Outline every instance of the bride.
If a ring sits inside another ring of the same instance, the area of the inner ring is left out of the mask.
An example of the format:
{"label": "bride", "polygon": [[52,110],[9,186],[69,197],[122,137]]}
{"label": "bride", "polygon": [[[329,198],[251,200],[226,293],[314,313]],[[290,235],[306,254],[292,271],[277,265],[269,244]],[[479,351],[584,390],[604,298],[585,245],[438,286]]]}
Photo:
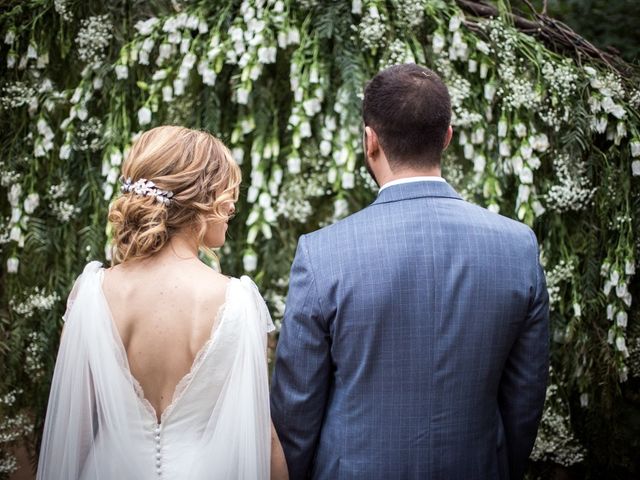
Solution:
{"label": "bride", "polygon": [[37,478],[46,480],[95,479],[249,479],[288,478],[284,456],[270,419],[266,357],[266,333],[274,328],[268,310],[254,283],[248,277],[228,278],[209,268],[198,259],[199,249],[223,246],[229,218],[233,215],[240,182],[240,171],[226,147],[209,133],[166,125],[141,134],[123,165],[123,193],[114,203],[109,214],[114,240],[113,267],[104,270],[98,262],[88,263],[70,295],[50,394]]}

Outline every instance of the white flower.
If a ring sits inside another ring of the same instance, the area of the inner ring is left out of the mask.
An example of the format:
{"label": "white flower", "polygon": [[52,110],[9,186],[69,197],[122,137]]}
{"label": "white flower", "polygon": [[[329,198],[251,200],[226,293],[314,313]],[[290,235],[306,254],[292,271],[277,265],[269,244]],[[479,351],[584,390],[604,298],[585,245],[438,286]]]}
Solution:
{"label": "white flower", "polygon": [[7,261],[7,272],[10,273],[17,273],[19,265],[19,259],[15,257],[10,257]]}
{"label": "white flower", "polygon": [[345,148],[343,148],[339,150],[334,150],[333,159],[334,157],[335,164],[339,166],[343,165],[347,162],[349,155],[349,151]]}
{"label": "white flower", "polygon": [[533,210],[535,215],[538,217],[542,216],[546,211],[546,210],[540,201],[536,200],[531,203],[531,206]]}
{"label": "white flower", "polygon": [[147,107],[143,107],[138,110],[137,116],[138,114],[138,121],[141,127],[142,126],[147,125],[151,122],[152,114],[151,110]]}
{"label": "white flower", "polygon": [[173,88],[169,85],[167,85],[162,88],[162,93],[163,101],[166,102],[171,102],[173,99]]}
{"label": "white flower", "polygon": [[250,253],[246,253],[243,257],[243,266],[245,271],[247,272],[251,272],[255,271],[257,267],[257,263],[258,259],[256,254],[252,252],[248,252]]}
{"label": "white flower", "polygon": [[526,126],[523,123],[519,122],[514,126],[514,130],[517,136],[521,138],[525,137],[526,136],[527,130]]}
{"label": "white flower", "polygon": [[26,55],[27,59],[37,59],[38,55],[37,49],[35,44],[31,43],[30,43],[27,50],[27,54]]}
{"label": "white flower", "polygon": [[632,157],[639,157],[640,155],[640,140],[636,139],[635,139],[630,142],[630,148]]}
{"label": "white flower", "polygon": [[79,120],[83,121],[87,119],[88,117],[88,111],[83,107],[82,107],[77,110],[77,116]]}
{"label": "white flower", "polygon": [[124,79],[128,78],[128,67],[125,65],[116,65],[115,68],[116,78],[119,79]]}
{"label": "white flower", "polygon": [[483,62],[480,66],[480,70],[479,74],[481,79],[486,79],[488,72],[488,64],[487,64]]}
{"label": "white flower", "polygon": [[498,214],[500,210],[500,208],[498,204],[492,203],[487,208],[487,210],[493,213]]}
{"label": "white flower", "polygon": [[352,3],[351,13],[355,15],[361,15],[362,13],[362,1],[360,0],[353,0]]}
{"label": "white flower", "polygon": [[[269,223],[273,223],[277,220],[277,216],[274,210],[270,205],[269,207],[265,209],[263,213],[265,221]],[[265,234],[266,237],[269,237],[269,235]],[[263,234],[265,233],[263,230]]]}
{"label": "white flower", "polygon": [[239,88],[237,91],[237,103],[242,105],[246,105],[248,102],[249,96],[249,92],[247,89],[243,88]]}
{"label": "white flower", "polygon": [[485,131],[483,127],[478,127],[473,131],[471,136],[471,140],[473,144],[480,144],[484,142],[485,135]]}
{"label": "white flower", "polygon": [[202,72],[202,76],[203,82],[204,84],[210,86],[214,86],[217,78],[215,71],[209,68],[207,68]]}
{"label": "white flower", "polygon": [[239,147],[235,147],[232,151],[232,155],[237,164],[240,165],[243,163],[244,157],[244,152],[243,148]]}
{"label": "white flower", "polygon": [[623,311],[619,311],[616,316],[616,323],[619,327],[624,328],[628,327],[627,326],[628,317],[627,313]]}
{"label": "white flower", "polygon": [[612,304],[608,304],[606,310],[607,319],[609,320],[613,320],[615,311],[614,312],[614,307]]}
{"label": "white flower", "polygon": [[272,46],[268,47],[260,47],[258,50],[258,60],[260,63],[267,64],[275,63],[276,59],[277,49]]}
{"label": "white flower", "polygon": [[531,190],[529,186],[521,184],[518,189],[517,201],[519,205],[520,204],[528,202],[530,196]]}
{"label": "white flower", "polygon": [[620,284],[616,286],[616,294],[618,298],[623,298],[628,292],[628,287],[626,283],[620,283]]}
{"label": "white flower", "polygon": [[481,52],[487,55],[490,53],[490,49],[489,45],[485,42],[479,39],[476,43],[476,49]]}
{"label": "white flower", "polygon": [[458,30],[463,20],[463,17],[456,15],[455,15],[450,18],[449,25],[449,30],[450,32],[454,32]]}
{"label": "white flower", "polygon": [[305,121],[300,124],[300,134],[301,138],[307,138],[312,136],[311,127],[308,121]]}
{"label": "white flower", "polygon": [[167,59],[172,55],[173,51],[173,45],[169,43],[164,42],[160,44],[157,58],[156,59],[156,65],[162,65],[163,61]]}
{"label": "white flower", "polygon": [[25,213],[30,214],[32,214],[38,206],[39,204],[40,199],[38,194],[36,193],[32,193],[27,196],[27,197],[24,202],[24,209]]}
{"label": "white flower", "polygon": [[632,171],[632,175],[635,176],[640,176],[640,160],[634,160],[631,165]]}
{"label": "white flower", "polygon": [[631,276],[635,274],[635,263],[631,260],[627,260],[625,263],[625,274]]}
{"label": "white flower", "polygon": [[11,30],[8,30],[4,38],[4,43],[8,45],[10,45],[14,43],[16,37],[14,29],[9,29]]}
{"label": "white flower", "polygon": [[149,65],[149,55],[147,51],[141,50],[139,53],[138,59],[138,63],[142,65]]}
{"label": "white flower", "polygon": [[473,158],[474,152],[474,148],[472,144],[468,143],[464,146],[464,155],[465,159],[471,160]]}
{"label": "white flower", "polygon": [[526,142],[521,145],[520,150],[520,154],[524,160],[528,160],[531,158],[533,151],[532,147],[527,143]]}
{"label": "white flower", "polygon": [[484,98],[490,102],[492,101],[495,95],[496,91],[496,87],[492,83],[488,83],[484,85]]}
{"label": "white flower", "polygon": [[253,185],[249,187],[247,195],[247,200],[249,204],[255,202],[259,194],[259,188]]}
{"label": "white flower", "polygon": [[178,78],[176,78],[173,82],[173,86],[174,94],[175,96],[179,96],[183,94],[185,89],[185,84],[183,80]]}
{"label": "white flower", "polygon": [[23,213],[21,209],[17,207],[13,207],[15,208],[12,208],[12,214],[10,219],[10,223],[13,224],[17,224],[20,220],[22,217],[22,213]]}
{"label": "white flower", "polygon": [[264,209],[265,209],[271,206],[271,198],[269,194],[265,192],[262,192],[259,196],[258,200],[258,204]]}
{"label": "white flower", "polygon": [[142,51],[149,53],[152,51],[155,44],[155,40],[151,37],[147,37],[144,41],[141,47],[140,47]]}
{"label": "white flower", "polygon": [[10,192],[9,190],[8,198],[11,206],[17,206],[20,201],[20,197],[22,193],[22,187],[20,184],[14,183],[11,187]]}
{"label": "white flower", "polygon": [[432,41],[432,47],[433,51],[437,54],[441,52],[444,48],[446,44],[445,39],[440,33],[436,33],[433,38]]}
{"label": "white flower", "polygon": [[626,112],[624,108],[620,105],[618,104],[614,104],[612,109],[611,109],[610,113],[617,118],[620,119],[624,118],[626,116]]}
{"label": "white flower", "polygon": [[288,158],[287,163],[288,169],[291,174],[295,174],[300,173],[301,169],[301,161],[299,157],[292,157]]}
{"label": "white flower", "polygon": [[480,173],[484,171],[486,166],[486,159],[484,155],[479,154],[481,155],[476,155],[474,159],[474,166],[473,168],[475,172],[479,172]]}
{"label": "white flower", "polygon": [[330,155],[332,147],[332,145],[330,141],[326,140],[322,140],[319,146],[319,148],[321,155],[326,157]]}
{"label": "white flower", "polygon": [[344,172],[342,176],[342,188],[346,189],[347,190],[353,189],[355,185],[355,177],[353,173],[349,172]]}
{"label": "white flower", "polygon": [[627,350],[625,340],[625,338],[621,336],[617,336],[616,339],[616,346],[617,350],[621,352],[625,352]]}
{"label": "white flower", "polygon": [[21,243],[22,237],[22,233],[20,227],[16,226],[15,226],[11,228],[9,236],[9,240],[16,241],[16,242]]}
{"label": "white flower", "polygon": [[589,397],[587,393],[582,393],[580,396],[580,403],[583,408],[585,408],[588,406],[589,402]]}
{"label": "white flower", "polygon": [[609,295],[610,292],[613,286],[610,280],[606,280],[604,285],[603,288],[603,292],[606,294],[604,295]]}
{"label": "white flower", "polygon": [[573,307],[575,317],[581,317],[581,308],[580,304],[574,302]]}
{"label": "white flower", "polygon": [[299,44],[300,40],[300,34],[297,28],[293,27],[295,28],[291,28],[288,32],[288,42],[286,42],[290,45],[295,45]]}
{"label": "white flower", "polygon": [[498,124],[498,136],[502,138],[506,136],[508,130],[508,126],[506,121],[502,119],[501,119]]}
{"label": "white flower", "polygon": [[502,141],[499,146],[499,154],[504,157],[509,157],[511,154],[511,149],[510,145],[508,141]]}
{"label": "white flower", "polygon": [[612,285],[618,285],[619,279],[620,281],[620,276],[618,271],[614,269],[614,270],[611,271],[610,278]]}
{"label": "white flower", "polygon": [[531,184],[533,181],[533,173],[529,167],[525,166],[520,170],[519,175],[520,181],[525,184]]}
{"label": "white flower", "polygon": [[67,144],[65,144],[61,146],[59,153],[59,157],[61,160],[65,160],[70,158],[71,150],[71,145]]}
{"label": "white flower", "polygon": [[200,21],[198,17],[194,15],[190,15],[187,19],[185,25],[188,29],[194,30],[198,28]]}
{"label": "white flower", "polygon": [[160,21],[156,17],[152,17],[144,21],[141,20],[136,23],[134,27],[140,34],[142,36],[147,36],[151,34],[155,25]]}
{"label": "white flower", "polygon": [[304,109],[307,116],[311,117],[317,113],[321,110],[321,104],[319,100],[314,98],[312,99],[308,99],[303,102],[303,109]]}

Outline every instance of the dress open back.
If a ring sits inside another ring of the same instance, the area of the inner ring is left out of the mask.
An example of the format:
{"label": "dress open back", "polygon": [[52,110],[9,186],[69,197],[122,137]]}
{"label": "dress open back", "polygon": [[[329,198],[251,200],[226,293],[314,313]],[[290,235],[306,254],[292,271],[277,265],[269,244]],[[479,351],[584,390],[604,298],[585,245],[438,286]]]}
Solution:
{"label": "dress open back", "polygon": [[255,285],[248,277],[231,280],[227,287],[226,298],[209,339],[199,351],[189,372],[177,385],[170,405],[165,409],[159,423],[155,412],[130,370],[125,350],[102,290],[103,270],[98,262],[88,264],[76,284],[73,301],[65,316],[66,324],[59,351],[52,384],[38,469],[38,479],[268,479],[270,463],[270,424],[267,371],[265,358],[266,334],[274,328],[267,309]]}

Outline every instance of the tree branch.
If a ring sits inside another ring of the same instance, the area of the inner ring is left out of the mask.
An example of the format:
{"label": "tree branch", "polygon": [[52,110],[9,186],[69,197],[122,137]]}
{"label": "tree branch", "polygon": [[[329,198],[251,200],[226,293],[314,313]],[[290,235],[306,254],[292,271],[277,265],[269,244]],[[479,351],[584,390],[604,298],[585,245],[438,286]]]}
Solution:
{"label": "tree branch", "polygon": [[[568,26],[562,22],[551,18],[546,14],[548,1],[544,1],[542,12],[538,14],[529,0],[523,0],[532,11],[532,20],[512,13],[507,14],[507,18],[519,30],[540,40],[549,48],[569,55],[579,61],[585,56],[601,62],[624,77],[628,77],[637,73],[638,68],[628,63],[618,56],[606,52],[596,47],[574,31]],[[463,10],[481,18],[494,18],[502,16],[496,7],[481,0],[476,1],[470,0],[456,0],[456,2]],[[475,31],[479,31],[479,24],[467,22],[468,26]]]}

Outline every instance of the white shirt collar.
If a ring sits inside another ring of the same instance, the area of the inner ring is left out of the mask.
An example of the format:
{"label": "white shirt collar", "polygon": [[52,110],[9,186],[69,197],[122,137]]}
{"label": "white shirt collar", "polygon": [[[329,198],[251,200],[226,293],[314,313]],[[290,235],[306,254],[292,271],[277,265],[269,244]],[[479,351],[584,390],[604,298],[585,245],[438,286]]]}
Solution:
{"label": "white shirt collar", "polygon": [[444,178],[437,176],[415,176],[411,177],[403,178],[391,181],[385,184],[380,188],[378,193],[382,192],[385,189],[391,186],[410,183],[426,181],[434,181],[447,183]]}

